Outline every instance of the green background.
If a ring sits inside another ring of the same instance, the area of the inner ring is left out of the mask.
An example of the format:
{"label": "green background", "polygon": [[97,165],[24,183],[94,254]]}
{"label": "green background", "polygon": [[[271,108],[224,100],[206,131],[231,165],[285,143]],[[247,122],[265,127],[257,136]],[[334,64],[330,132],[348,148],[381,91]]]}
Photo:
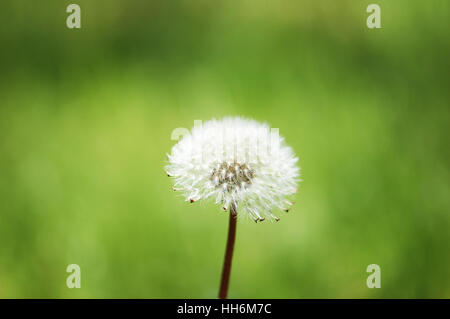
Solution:
{"label": "green background", "polygon": [[[277,223],[239,222],[229,297],[239,298],[450,298],[449,102],[450,2],[446,0],[346,1],[189,0],[181,1],[73,1],[81,6],[81,30],[66,28],[68,1],[0,1],[0,298],[213,298],[217,296],[228,221],[227,214],[211,203],[188,204],[170,189],[172,181],[164,175],[165,156],[174,144],[169,135],[177,127],[191,128],[195,121],[240,114],[276,126],[298,155],[303,177],[294,208]],[[380,4],[382,29],[366,28],[366,6],[373,2]],[[67,264],[78,264],[81,268],[81,289],[66,288]],[[368,289],[366,266],[374,263],[381,266],[381,289]]]}

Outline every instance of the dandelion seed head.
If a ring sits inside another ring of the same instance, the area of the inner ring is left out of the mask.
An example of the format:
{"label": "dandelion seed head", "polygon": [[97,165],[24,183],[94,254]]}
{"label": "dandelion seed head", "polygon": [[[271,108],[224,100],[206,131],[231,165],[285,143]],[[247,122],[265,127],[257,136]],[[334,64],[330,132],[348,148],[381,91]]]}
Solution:
{"label": "dandelion seed head", "polygon": [[195,202],[202,199],[212,199],[226,211],[232,204],[236,207],[239,216],[245,215],[256,221],[261,221],[265,219],[278,220],[279,218],[274,215],[274,211],[287,211],[293,203],[289,200],[290,196],[297,192],[297,186],[299,175],[298,160],[293,151],[277,133],[271,130],[267,124],[248,119],[237,117],[229,117],[219,120],[212,119],[201,126],[196,126],[175,145],[168,156],[168,163],[165,168],[168,176],[174,178],[174,189],[181,190],[187,202]]}

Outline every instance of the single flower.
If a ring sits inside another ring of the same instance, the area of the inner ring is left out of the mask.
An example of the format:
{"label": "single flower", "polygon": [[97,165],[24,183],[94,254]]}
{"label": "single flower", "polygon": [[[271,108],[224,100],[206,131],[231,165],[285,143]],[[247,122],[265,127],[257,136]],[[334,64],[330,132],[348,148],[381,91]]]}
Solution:
{"label": "single flower", "polygon": [[275,210],[288,211],[293,202],[289,199],[292,194],[296,193],[299,174],[296,157],[291,147],[286,145],[283,138],[279,136],[278,130],[271,130],[267,124],[238,117],[228,117],[221,120],[211,120],[200,126],[194,126],[190,134],[184,136],[172,149],[171,153],[168,157],[169,163],[166,167],[167,174],[174,178],[174,189],[182,192],[188,202],[194,202],[204,199],[212,199],[222,206],[223,210],[228,210],[232,205],[239,212],[238,216],[249,216],[255,221],[261,221],[265,219],[280,220],[275,214]]}
{"label": "single flower", "polygon": [[196,126],[173,147],[171,153],[168,157],[169,162],[166,168],[167,175],[174,178],[174,189],[182,192],[186,201],[193,203],[199,200],[211,198],[225,210],[230,210],[228,236],[219,291],[219,298],[223,299],[227,297],[236,232],[236,222],[237,216],[248,216],[256,222],[268,219],[279,221],[273,210],[288,211],[293,202],[288,198],[297,191],[297,186],[299,171],[296,158],[291,148],[285,144],[284,139],[278,135],[278,129],[272,129],[266,124],[262,124],[255,121],[238,117],[228,117],[221,120],[211,120],[200,126]]}

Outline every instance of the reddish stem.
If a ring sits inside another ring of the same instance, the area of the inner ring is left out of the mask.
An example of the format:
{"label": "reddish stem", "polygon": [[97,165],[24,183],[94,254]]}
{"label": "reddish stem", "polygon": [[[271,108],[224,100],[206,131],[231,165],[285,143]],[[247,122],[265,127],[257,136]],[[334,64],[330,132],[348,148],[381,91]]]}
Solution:
{"label": "reddish stem", "polygon": [[227,297],[230,276],[232,261],[235,239],[236,231],[236,227],[237,213],[235,205],[232,204],[230,208],[229,222],[228,235],[225,254],[223,266],[222,275],[219,293],[219,299],[226,299]]}

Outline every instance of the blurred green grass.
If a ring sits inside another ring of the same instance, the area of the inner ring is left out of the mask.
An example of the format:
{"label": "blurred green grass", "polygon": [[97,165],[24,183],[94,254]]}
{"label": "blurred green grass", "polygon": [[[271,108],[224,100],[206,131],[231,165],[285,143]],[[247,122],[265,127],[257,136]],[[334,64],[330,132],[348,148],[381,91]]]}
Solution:
{"label": "blurred green grass", "polygon": [[[303,179],[294,209],[277,223],[239,223],[229,297],[240,298],[450,298],[449,211],[449,35],[448,23],[450,8],[449,1],[376,1],[382,8],[382,30],[370,30],[365,27],[367,1],[216,1],[109,1],[103,4],[81,0],[82,30],[70,30],[65,27],[65,7],[71,2],[55,1],[36,2],[7,0],[0,4],[0,20],[9,27],[0,30],[0,298],[216,298],[225,244],[227,216],[212,204],[189,205],[170,190],[171,182],[164,174],[165,155],[174,143],[169,136],[175,127],[192,127],[195,120],[236,114],[251,117],[277,127],[299,156]],[[74,263],[81,265],[82,289],[67,289],[65,266]],[[381,265],[382,289],[366,288],[366,266],[373,263]]]}

